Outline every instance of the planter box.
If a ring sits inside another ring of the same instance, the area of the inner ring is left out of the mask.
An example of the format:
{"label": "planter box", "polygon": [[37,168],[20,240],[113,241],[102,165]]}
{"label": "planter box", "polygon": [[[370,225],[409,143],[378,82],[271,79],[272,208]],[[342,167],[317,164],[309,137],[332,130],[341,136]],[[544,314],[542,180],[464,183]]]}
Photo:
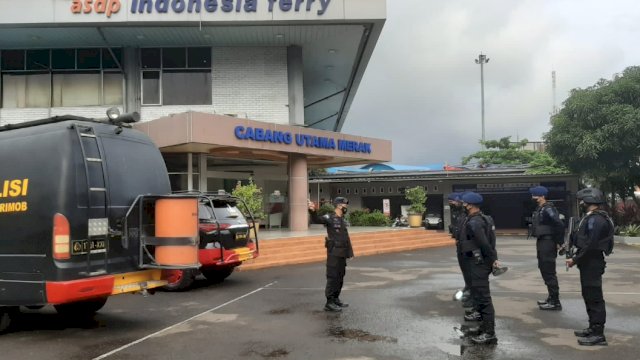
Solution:
{"label": "planter box", "polygon": [[623,243],[629,245],[640,245],[640,237],[621,236],[615,235],[614,237],[614,241],[617,242]]}

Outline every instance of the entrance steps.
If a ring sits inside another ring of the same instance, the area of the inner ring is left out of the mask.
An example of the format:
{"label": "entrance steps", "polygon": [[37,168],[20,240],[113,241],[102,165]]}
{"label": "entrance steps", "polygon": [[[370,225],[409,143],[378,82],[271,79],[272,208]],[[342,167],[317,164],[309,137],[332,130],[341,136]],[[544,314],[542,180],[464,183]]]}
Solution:
{"label": "entrance steps", "polygon": [[[431,230],[426,230],[422,228],[414,229],[395,229],[365,232],[352,232],[350,236],[354,252],[356,257],[436,247],[454,246],[455,242],[448,233]],[[259,243],[259,258],[247,261],[238,270],[251,270],[269,267],[296,264],[322,262],[326,260],[326,251],[324,247],[325,235],[304,236],[264,240]]]}

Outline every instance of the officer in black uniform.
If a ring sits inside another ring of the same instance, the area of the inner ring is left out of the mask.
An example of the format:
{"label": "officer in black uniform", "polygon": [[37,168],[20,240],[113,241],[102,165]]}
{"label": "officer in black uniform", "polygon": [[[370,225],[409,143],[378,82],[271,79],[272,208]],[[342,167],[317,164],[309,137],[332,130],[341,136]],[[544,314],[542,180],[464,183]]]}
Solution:
{"label": "officer in black uniform", "polygon": [[465,269],[468,271],[473,301],[477,311],[478,320],[482,321],[481,325],[472,332],[478,334],[470,338],[475,344],[497,344],[497,338],[495,332],[495,313],[490,293],[489,276],[494,268],[499,268],[500,265],[495,247],[495,226],[492,218],[483,214],[479,207],[483,201],[482,195],[472,192],[467,192],[462,195],[463,206],[467,212],[467,217],[461,229],[460,235],[461,241],[461,248],[464,258]]}
{"label": "officer in black uniform", "polygon": [[[456,242],[456,252],[459,265],[465,284],[461,301],[463,307],[468,308],[474,307],[470,294],[470,283],[468,271],[465,270],[465,266],[461,249],[460,232],[462,225],[466,219],[466,213],[462,206],[462,201],[461,199],[462,193],[455,192],[448,195],[448,199],[452,216],[452,222],[449,228],[452,236]],[[469,314],[473,313],[472,310]]]}
{"label": "officer in black uniform", "polygon": [[606,311],[602,288],[602,278],[606,265],[604,255],[608,255],[612,252],[613,246],[614,225],[609,215],[599,207],[606,202],[604,195],[598,188],[589,188],[578,191],[577,197],[585,214],[581,219],[576,231],[572,237],[572,244],[577,250],[565,263],[570,267],[577,265],[580,272],[581,292],[585,303],[589,321],[589,327],[583,330],[574,331],[580,345],[608,345],[604,333],[604,327],[606,320]]}
{"label": "officer in black uniform", "polygon": [[559,286],[556,271],[556,262],[558,250],[563,243],[564,225],[560,219],[558,211],[551,203],[546,200],[548,189],[542,186],[537,186],[529,189],[532,199],[536,202],[538,206],[533,213],[532,218],[532,235],[537,238],[536,244],[538,267],[548,291],[548,296],[546,300],[538,300],[538,305],[541,310],[563,310],[559,298]]}
{"label": "officer in black uniform", "polygon": [[327,250],[326,275],[327,281],[325,290],[326,300],[325,311],[340,312],[345,307],[349,305],[343,302],[339,298],[343,284],[343,280],[346,272],[346,260],[354,256],[347,228],[347,224],[343,216],[347,213],[349,200],[343,197],[336,197],[333,202],[335,209],[334,213],[320,217],[317,213],[313,202],[309,201],[309,209],[313,223],[323,223],[327,229],[327,237],[325,243]]}

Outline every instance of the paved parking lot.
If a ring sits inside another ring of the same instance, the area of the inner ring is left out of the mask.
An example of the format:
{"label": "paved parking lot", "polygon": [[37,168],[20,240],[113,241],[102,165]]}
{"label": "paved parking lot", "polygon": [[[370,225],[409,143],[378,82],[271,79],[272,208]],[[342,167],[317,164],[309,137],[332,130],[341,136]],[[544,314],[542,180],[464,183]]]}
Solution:
{"label": "paved parking lot", "polygon": [[357,258],[349,263],[342,299],[352,305],[339,315],[321,311],[323,304],[324,264],[301,265],[235,273],[225,283],[211,286],[200,280],[194,290],[182,293],[161,293],[148,297],[126,295],[112,298],[94,319],[83,321],[64,320],[51,309],[26,312],[14,332],[0,336],[1,359],[343,359],[600,359],[604,357],[620,359],[637,359],[640,347],[636,337],[640,332],[640,281],[638,263],[640,249],[618,245],[609,260],[604,279],[608,316],[606,335],[611,346],[590,348],[578,346],[571,330],[585,327],[587,317],[581,297],[577,269],[567,272],[558,260],[563,312],[543,312],[538,310],[534,300],[545,297],[545,289],[536,267],[534,240],[500,237],[498,241],[500,258],[511,270],[499,278],[492,278],[492,292],[497,314],[498,346],[472,346],[455,331],[463,322],[460,304],[451,300],[454,290],[462,284],[452,247]]}

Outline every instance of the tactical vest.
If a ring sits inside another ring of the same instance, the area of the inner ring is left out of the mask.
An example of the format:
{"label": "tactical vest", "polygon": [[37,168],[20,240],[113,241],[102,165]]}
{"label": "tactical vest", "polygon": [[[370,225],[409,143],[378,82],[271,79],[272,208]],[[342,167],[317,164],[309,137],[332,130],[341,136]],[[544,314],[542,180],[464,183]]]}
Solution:
{"label": "tactical vest", "polygon": [[481,217],[485,225],[485,235],[491,247],[495,249],[496,243],[495,229],[495,225],[493,220],[490,216],[480,213],[475,214],[467,217],[465,221],[460,230],[460,234],[461,248],[462,252],[471,252],[479,249],[479,248],[470,236],[472,234],[468,234],[468,222],[472,219],[477,216]]}
{"label": "tactical vest", "polygon": [[541,206],[534,211],[532,217],[532,236],[537,237],[548,235],[554,235],[554,229],[551,225],[542,223],[543,219],[543,213],[546,207],[554,207],[551,203],[547,202]]}
{"label": "tactical vest", "polygon": [[610,226],[609,232],[605,237],[598,239],[597,249],[603,251],[607,256],[611,254],[614,246],[614,235],[615,229],[613,221],[606,212],[600,210],[596,210],[586,214],[580,221],[578,227],[575,240],[576,247],[580,249],[586,247],[589,236],[587,235],[588,219],[593,216],[600,215],[606,219]]}

